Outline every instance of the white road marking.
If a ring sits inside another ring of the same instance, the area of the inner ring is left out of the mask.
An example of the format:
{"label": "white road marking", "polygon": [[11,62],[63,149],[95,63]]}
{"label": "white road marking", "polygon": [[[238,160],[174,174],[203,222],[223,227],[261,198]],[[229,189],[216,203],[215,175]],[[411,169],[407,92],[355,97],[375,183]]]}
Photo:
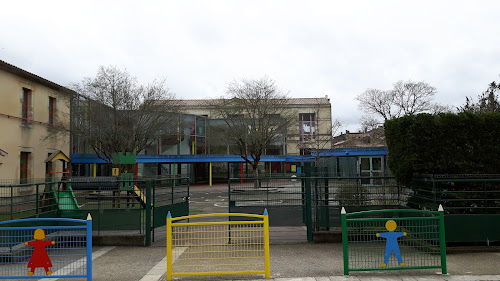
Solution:
{"label": "white road marking", "polygon": [[[144,277],[139,280],[141,281],[157,281],[166,273],[167,269],[167,257],[165,257],[150,270]],[[177,258],[188,248],[186,247],[177,247],[172,250],[172,263],[174,263]]]}
{"label": "white road marking", "polygon": [[[83,263],[86,259],[87,258],[83,258],[58,270],[54,272],[53,271],[53,275],[68,275],[72,273],[74,271],[80,268],[81,266],[77,267],[76,268],[77,264],[83,264]],[[105,254],[115,248],[117,247],[113,246],[110,246],[112,247],[105,247],[96,251],[92,253],[92,260],[94,260],[99,257]],[[39,281],[55,281],[59,279],[60,278],[41,278],[43,279],[39,279]]]}

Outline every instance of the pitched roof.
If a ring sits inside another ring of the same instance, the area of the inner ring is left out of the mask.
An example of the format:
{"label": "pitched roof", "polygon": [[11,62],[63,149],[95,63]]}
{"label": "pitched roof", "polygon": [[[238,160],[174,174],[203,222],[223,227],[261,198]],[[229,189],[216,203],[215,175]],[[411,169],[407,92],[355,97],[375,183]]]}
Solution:
{"label": "pitched roof", "polygon": [[46,79],[15,66],[6,62],[2,60],[0,60],[0,69],[18,76],[40,84],[48,87],[55,90],[70,94],[75,94],[76,92]]}

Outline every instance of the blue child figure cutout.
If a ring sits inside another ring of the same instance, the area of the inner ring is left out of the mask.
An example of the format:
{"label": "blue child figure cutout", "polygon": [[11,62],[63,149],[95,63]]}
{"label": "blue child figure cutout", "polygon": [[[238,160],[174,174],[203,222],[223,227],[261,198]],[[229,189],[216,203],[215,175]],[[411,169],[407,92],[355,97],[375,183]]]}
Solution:
{"label": "blue child figure cutout", "polygon": [[394,232],[397,226],[396,222],[394,220],[390,220],[386,222],[385,226],[388,232],[382,233],[377,233],[376,236],[384,238],[387,240],[386,245],[384,259],[384,263],[381,264],[381,267],[386,267],[391,254],[393,251],[401,267],[407,265],[402,262],[401,254],[399,248],[398,241],[396,240],[400,237],[408,235],[406,232]]}

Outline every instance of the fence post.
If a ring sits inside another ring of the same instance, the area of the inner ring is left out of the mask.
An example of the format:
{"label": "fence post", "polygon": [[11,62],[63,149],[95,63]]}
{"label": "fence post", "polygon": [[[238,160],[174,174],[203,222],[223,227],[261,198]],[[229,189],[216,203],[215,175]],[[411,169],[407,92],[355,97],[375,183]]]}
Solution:
{"label": "fence post", "polygon": [[307,176],[305,180],[306,194],[306,216],[307,234],[307,238],[308,242],[313,242],[312,225],[312,204],[311,185],[311,177]]}
{"label": "fence post", "polygon": [[151,227],[152,229],[151,222],[151,186],[152,188],[151,180],[147,180],[149,181],[146,181],[146,192],[145,213],[145,228],[146,226],[145,233],[145,246],[150,246],[151,244]]}
{"label": "fence post", "polygon": [[348,244],[347,227],[346,216],[346,212],[344,207],[342,207],[341,212],[341,219],[342,239],[343,253],[344,271],[344,275],[349,275],[349,269],[348,248]]}
{"label": "fence post", "polygon": [[444,219],[444,210],[441,204],[440,204],[438,209],[439,213],[439,220],[440,246],[441,262],[442,270],[442,274],[447,274],[447,270],[446,251],[445,228]]}
{"label": "fence post", "polygon": [[87,226],[86,230],[87,240],[86,244],[87,258],[87,281],[92,281],[93,276],[92,269],[92,218],[90,213],[88,213],[87,220]]}
{"label": "fence post", "polygon": [[40,201],[39,194],[39,186],[37,183],[35,186],[36,192],[36,196],[35,200],[36,204],[35,208],[36,210],[36,216],[38,219],[39,213],[39,199]]}
{"label": "fence post", "polygon": [[166,229],[167,251],[166,255],[167,265],[167,280],[170,281],[172,280],[172,226],[172,217],[170,211],[168,211],[166,222]]}
{"label": "fence post", "polygon": [[330,213],[329,204],[329,186],[328,169],[329,168],[325,167],[324,190],[325,193],[324,198],[324,205],[325,203],[324,212],[324,218],[326,222],[326,229],[329,230],[330,230],[330,220],[329,211]]}
{"label": "fence post", "polygon": [[269,237],[269,220],[267,208],[266,208],[263,215],[264,215],[264,246],[265,270],[265,274],[266,278],[270,278],[270,256]]}
{"label": "fence post", "polygon": [[11,192],[10,197],[10,220],[13,220],[13,204],[14,206],[13,201],[13,187],[11,184],[10,189]]}

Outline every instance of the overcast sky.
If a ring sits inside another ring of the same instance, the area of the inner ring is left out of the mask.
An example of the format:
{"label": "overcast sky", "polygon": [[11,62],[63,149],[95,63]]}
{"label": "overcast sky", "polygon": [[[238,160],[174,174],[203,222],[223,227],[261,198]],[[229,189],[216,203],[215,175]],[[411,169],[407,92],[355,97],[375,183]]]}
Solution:
{"label": "overcast sky", "polygon": [[243,78],[258,78],[267,75],[292,97],[329,97],[332,105],[332,115],[344,124],[343,130],[358,131],[361,116],[355,96],[369,88],[390,89],[395,81],[404,80],[425,81],[438,89],[435,101],[454,106],[463,105],[466,96],[476,97],[493,81],[500,81],[500,1],[354,1],[272,1],[228,1],[207,0],[203,1],[29,1],[2,1],[0,8],[0,59],[64,86],[95,75],[100,65],[113,65],[126,70],[144,82],[166,77],[169,88],[181,99],[214,98],[223,93],[230,81]]}

